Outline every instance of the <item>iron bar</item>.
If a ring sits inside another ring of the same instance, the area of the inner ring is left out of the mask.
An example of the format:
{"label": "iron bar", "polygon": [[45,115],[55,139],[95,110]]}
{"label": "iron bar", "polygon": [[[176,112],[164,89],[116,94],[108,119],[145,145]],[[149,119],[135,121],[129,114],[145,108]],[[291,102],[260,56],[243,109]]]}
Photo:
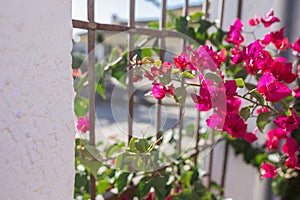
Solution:
{"label": "iron bar", "polygon": [[[127,86],[128,90],[128,144],[129,144],[131,137],[132,139],[133,131],[133,127],[134,107],[134,91],[132,77],[133,73],[132,70],[129,70],[128,73],[128,82]],[[130,0],[129,20],[129,24],[127,25],[131,28],[129,29],[134,29],[135,27],[135,0]],[[132,59],[134,52],[133,53],[134,47],[134,33],[129,33],[128,38],[128,51],[129,49],[128,58],[128,64],[131,59]]]}
{"label": "iron bar", "polygon": [[[95,30],[91,29],[88,29],[88,71],[89,93],[89,120],[90,126],[89,141],[90,145],[94,146],[95,144],[95,67],[95,55],[94,51],[95,47]],[[95,200],[96,198],[96,179],[94,175],[90,174],[90,192],[91,200]],[[91,23],[95,22],[94,21],[94,0],[88,0],[88,21]]]}
{"label": "iron bar", "polygon": [[[162,102],[161,100],[157,100],[155,107],[156,121],[155,119],[156,127],[156,138],[157,140],[162,137],[161,132],[161,106]],[[166,0],[163,0],[161,6],[161,10],[160,25],[159,30],[162,31],[165,29],[166,25]],[[160,55],[160,59],[163,63],[164,59],[166,46],[165,43],[165,39],[166,38],[162,37],[160,38],[159,39],[159,45]]]}
{"label": "iron bar", "polygon": [[219,28],[222,29],[224,17],[224,10],[225,4],[225,0],[219,0],[219,6],[218,4],[219,8],[218,13],[218,18],[220,21]]}
{"label": "iron bar", "polygon": [[[228,158],[229,144],[226,140],[225,149],[224,155],[223,168],[222,172],[221,185],[219,185],[223,188],[224,188],[225,184],[226,176],[227,166]],[[223,196],[224,194],[224,190],[223,190],[219,193]]]}
{"label": "iron bar", "polygon": [[205,0],[202,8],[202,11],[205,15],[205,19],[208,19],[209,17],[208,13],[209,7],[209,0]]}
{"label": "iron bar", "polygon": [[178,37],[182,36],[178,33],[174,31],[168,30],[159,30],[144,28],[140,27],[136,27],[133,29],[132,27],[119,25],[107,24],[98,23],[94,22],[95,23],[90,23],[85,21],[75,20],[74,19],[72,20],[73,24],[73,28],[88,29],[96,30],[109,31],[116,32],[127,31],[130,33],[142,35],[147,35],[160,38],[171,37]]}
{"label": "iron bar", "polygon": [[237,14],[237,18],[241,19],[242,11],[243,0],[238,0],[238,5]]}

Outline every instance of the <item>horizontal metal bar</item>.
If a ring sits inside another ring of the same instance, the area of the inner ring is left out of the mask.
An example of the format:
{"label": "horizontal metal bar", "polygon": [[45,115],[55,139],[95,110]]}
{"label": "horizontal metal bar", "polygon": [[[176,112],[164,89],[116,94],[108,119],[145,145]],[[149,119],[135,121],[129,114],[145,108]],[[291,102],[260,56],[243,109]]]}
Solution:
{"label": "horizontal metal bar", "polygon": [[146,28],[136,27],[134,28],[126,26],[109,24],[93,23],[88,22],[84,21],[76,20],[72,20],[73,24],[73,28],[88,29],[96,30],[113,31],[119,32],[122,31],[129,31],[129,33],[131,33],[143,35],[147,35],[155,37],[182,37],[182,34],[179,33],[174,31],[168,30],[159,30]]}

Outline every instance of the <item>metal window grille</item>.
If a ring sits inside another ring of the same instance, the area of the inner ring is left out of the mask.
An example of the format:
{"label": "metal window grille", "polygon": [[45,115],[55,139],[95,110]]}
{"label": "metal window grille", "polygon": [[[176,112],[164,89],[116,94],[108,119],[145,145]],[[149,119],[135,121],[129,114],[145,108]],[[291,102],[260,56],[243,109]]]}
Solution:
{"label": "metal window grille", "polygon": [[[128,46],[129,50],[128,59],[129,61],[133,57],[134,41],[134,34],[151,36],[159,38],[159,49],[164,50],[165,48],[165,37],[181,37],[176,32],[168,31],[164,29],[166,26],[167,4],[167,0],[162,0],[161,5],[161,16],[158,30],[144,28],[135,26],[135,0],[129,0],[129,18],[127,26],[99,23],[95,22],[95,0],[87,0],[87,9],[88,21],[83,21],[74,19],[72,20],[73,28],[78,28],[88,30],[88,83],[95,83],[95,56],[93,52],[95,45],[95,31],[99,30],[104,31],[110,31],[117,32],[128,31]],[[89,137],[90,145],[95,145],[95,93],[95,84],[88,84],[89,96],[89,111],[90,133]],[[128,141],[131,139],[133,130],[134,98],[133,92],[132,73],[130,70],[127,78],[129,79],[127,87],[128,93]],[[218,17],[220,21],[220,27],[222,28],[224,16],[224,4],[226,0],[202,0],[203,6],[203,13],[205,13],[205,17],[208,19],[209,5],[216,1],[218,1]],[[157,132],[157,139],[161,137],[159,130],[161,129],[161,102],[159,99],[156,104],[155,124]],[[96,200],[96,188],[95,186],[96,180],[94,176],[90,174],[90,188],[91,200]],[[197,156],[199,152],[198,148],[200,123],[197,123],[195,128],[196,132],[195,155],[195,162],[197,162]],[[181,152],[181,140],[183,124],[181,119],[179,119],[179,136],[178,151]],[[184,3],[182,11],[182,16],[188,16],[189,0],[184,0]],[[226,172],[228,149],[228,144],[226,144],[225,148],[223,168],[224,172]],[[242,0],[238,0],[237,17],[241,18]],[[210,152],[209,172],[212,173],[213,155],[213,151]],[[221,184],[221,186],[224,186],[225,181],[225,173],[223,173]],[[179,111],[179,116],[181,117],[183,113],[183,106],[180,106]],[[164,58],[165,51],[160,51],[160,59]],[[200,121],[200,115],[198,115],[198,121]],[[182,48],[185,45],[183,41]]]}

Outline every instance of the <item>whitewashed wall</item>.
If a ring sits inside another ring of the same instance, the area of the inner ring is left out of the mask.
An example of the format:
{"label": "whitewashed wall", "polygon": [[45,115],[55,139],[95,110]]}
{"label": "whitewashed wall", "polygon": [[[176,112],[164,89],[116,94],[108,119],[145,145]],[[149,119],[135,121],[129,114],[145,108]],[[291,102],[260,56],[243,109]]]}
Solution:
{"label": "whitewashed wall", "polygon": [[73,110],[73,91],[71,73],[71,56],[70,52],[72,47],[71,0],[53,0],[49,1],[31,0],[11,0],[2,2],[0,8],[0,110],[0,199],[11,200],[31,199],[29,200],[68,199],[73,199],[74,163],[74,133]]}

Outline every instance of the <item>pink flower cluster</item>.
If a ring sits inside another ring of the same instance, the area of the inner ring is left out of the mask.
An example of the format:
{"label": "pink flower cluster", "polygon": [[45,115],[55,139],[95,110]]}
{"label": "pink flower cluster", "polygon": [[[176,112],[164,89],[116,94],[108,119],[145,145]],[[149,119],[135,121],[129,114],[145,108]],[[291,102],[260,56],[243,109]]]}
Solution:
{"label": "pink flower cluster", "polygon": [[77,122],[77,130],[81,132],[81,133],[85,133],[90,130],[90,126],[88,118],[88,115],[84,116],[86,117],[80,117]]}
{"label": "pink flower cluster", "polygon": [[[207,126],[213,129],[226,132],[233,138],[242,138],[248,142],[251,143],[257,140],[256,132],[257,128],[250,131],[247,123],[247,119],[250,115],[254,116],[255,109],[257,114],[266,113],[271,116],[276,127],[267,133],[266,148],[267,152],[278,152],[282,151],[284,155],[285,168],[300,169],[298,157],[299,153],[299,147],[290,133],[300,125],[300,119],[292,108],[287,105],[286,100],[289,97],[300,97],[300,89],[291,90],[287,84],[293,83],[300,74],[294,73],[292,64],[286,58],[273,56],[268,49],[269,45],[273,45],[278,52],[286,50],[289,46],[297,55],[300,51],[300,38],[292,44],[288,44],[288,39],[284,35],[285,28],[282,28],[278,31],[270,31],[262,38],[254,41],[246,45],[243,45],[244,39],[243,32],[244,26],[240,19],[236,19],[227,32],[226,42],[232,44],[226,49],[215,50],[212,46],[207,45],[203,45],[195,49],[189,46],[177,57],[173,58],[174,68],[170,62],[166,62],[159,64],[154,60],[149,58],[139,61],[134,64],[134,76],[133,81],[138,81],[145,77],[152,82],[152,89],[148,94],[157,99],[162,99],[168,96],[176,98],[176,89],[172,82],[172,78],[173,74],[179,75],[178,81],[188,80],[183,88],[189,85],[194,85],[199,86],[199,91],[190,95],[195,104],[195,108],[200,112],[204,112],[213,111],[213,114],[208,117],[206,121]],[[248,73],[252,77],[256,78],[257,82],[257,87],[246,94],[252,96],[252,92],[256,92],[263,102],[257,97],[251,96],[250,99],[237,93],[237,80],[227,80],[223,74],[224,70],[221,68],[224,63],[228,64],[227,68],[233,66],[238,67],[242,66]],[[281,21],[274,14],[274,10],[270,10],[269,12],[260,18],[256,14],[255,18],[249,20],[249,26],[256,26],[261,23],[266,27],[270,27],[273,23]],[[263,178],[274,178],[277,174],[276,166],[270,163],[264,162],[261,166],[261,173]],[[252,111],[248,117],[241,116],[241,112],[242,98],[250,101]],[[206,77],[208,71],[218,78],[217,79]],[[285,142],[281,149],[279,149],[281,141]],[[227,50],[231,54],[227,56]],[[230,61],[226,60],[230,56]]]}

